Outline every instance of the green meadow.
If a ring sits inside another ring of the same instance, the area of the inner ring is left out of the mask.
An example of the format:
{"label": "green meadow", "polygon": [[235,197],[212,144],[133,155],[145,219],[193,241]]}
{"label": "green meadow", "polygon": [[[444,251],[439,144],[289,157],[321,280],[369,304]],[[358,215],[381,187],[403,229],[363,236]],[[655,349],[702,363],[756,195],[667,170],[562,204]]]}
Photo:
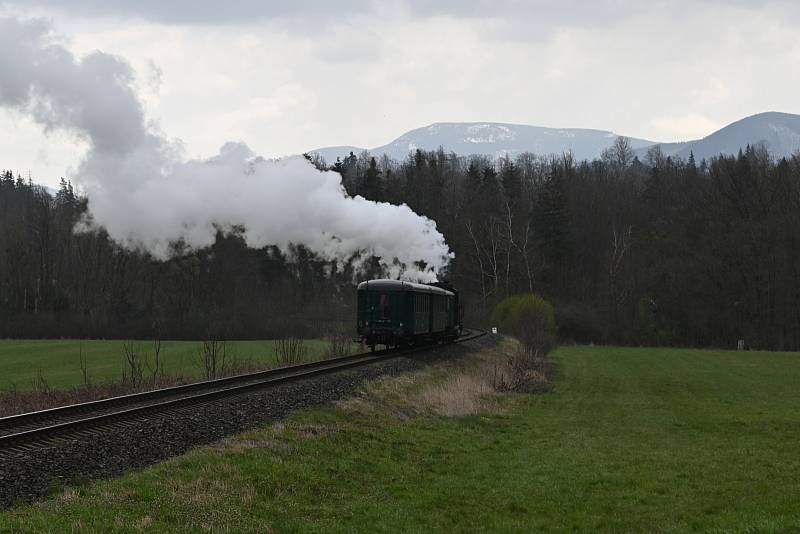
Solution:
{"label": "green meadow", "polygon": [[[50,499],[0,514],[0,531],[86,531],[377,532],[520,532],[543,531],[619,532],[800,532],[800,354],[579,346],[560,348],[553,354],[559,373],[549,394],[500,394],[484,413],[451,418],[412,410],[403,404],[354,402],[295,414],[286,420],[117,479],[57,490]],[[395,380],[393,399],[404,382]]]}
{"label": "green meadow", "polygon": [[[7,391],[15,388],[20,391],[33,389],[34,381],[40,374],[51,388],[64,388],[80,385],[83,380],[79,355],[83,352],[91,381],[99,384],[119,380],[126,365],[123,348],[125,340],[0,340],[0,391]],[[195,377],[203,375],[196,356],[202,343],[191,341],[162,341],[160,356],[167,374]],[[275,363],[274,340],[256,341],[232,341],[227,343],[228,359],[235,358],[240,361],[247,360],[268,365]],[[326,348],[326,342],[308,339],[305,343],[309,358],[316,358],[322,355]],[[151,340],[136,342],[143,352],[152,356],[153,349]]]}

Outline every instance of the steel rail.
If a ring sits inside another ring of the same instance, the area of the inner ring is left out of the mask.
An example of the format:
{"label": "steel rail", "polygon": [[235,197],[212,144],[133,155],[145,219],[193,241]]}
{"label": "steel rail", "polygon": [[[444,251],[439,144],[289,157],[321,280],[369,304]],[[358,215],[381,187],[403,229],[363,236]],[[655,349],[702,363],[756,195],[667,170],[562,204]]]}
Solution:
{"label": "steel rail", "polygon": [[381,351],[374,353],[361,353],[338,358],[326,359],[302,364],[279,367],[257,372],[216,379],[200,381],[186,384],[82,403],[64,406],[0,418],[0,432],[10,429],[15,429],[29,426],[46,421],[60,420],[98,411],[107,410],[139,403],[211,389],[280,375],[298,369],[312,369],[316,367],[325,367],[332,363],[345,362],[361,358],[370,355],[383,355],[388,351]]}
{"label": "steel rail", "polygon": [[[440,346],[432,344],[400,349],[393,349],[369,353],[364,353],[303,364],[278,368],[220,379],[205,381],[129,395],[13,416],[0,419],[0,429],[20,429],[15,432],[0,436],[0,453],[12,452],[22,446],[43,443],[57,437],[66,437],[75,433],[167,412],[195,405],[199,405],[269,387],[363,366],[380,361],[428,350]],[[467,330],[454,342],[458,343],[482,337],[486,332],[478,330]],[[65,421],[53,422],[105,410],[107,413]],[[145,402],[140,406],[129,406]]]}

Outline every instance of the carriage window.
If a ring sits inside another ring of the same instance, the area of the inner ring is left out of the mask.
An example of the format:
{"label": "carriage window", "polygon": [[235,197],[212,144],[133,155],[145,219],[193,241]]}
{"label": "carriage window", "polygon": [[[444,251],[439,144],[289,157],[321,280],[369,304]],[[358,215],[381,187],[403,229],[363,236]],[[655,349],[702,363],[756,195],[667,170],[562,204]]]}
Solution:
{"label": "carriage window", "polygon": [[380,294],[380,302],[379,306],[381,318],[386,318],[390,317],[390,309],[389,296],[386,294]]}

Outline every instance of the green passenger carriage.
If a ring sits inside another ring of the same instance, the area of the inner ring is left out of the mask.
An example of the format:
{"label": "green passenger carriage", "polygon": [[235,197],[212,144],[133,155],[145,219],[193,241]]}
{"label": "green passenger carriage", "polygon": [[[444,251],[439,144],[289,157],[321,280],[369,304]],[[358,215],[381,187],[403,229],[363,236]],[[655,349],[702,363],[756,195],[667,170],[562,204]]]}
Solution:
{"label": "green passenger carriage", "polygon": [[453,288],[443,284],[419,284],[394,280],[379,279],[362,282],[358,287],[357,331],[360,339],[373,349],[379,344],[391,347],[423,342],[454,340],[461,332],[461,317],[458,294]]}

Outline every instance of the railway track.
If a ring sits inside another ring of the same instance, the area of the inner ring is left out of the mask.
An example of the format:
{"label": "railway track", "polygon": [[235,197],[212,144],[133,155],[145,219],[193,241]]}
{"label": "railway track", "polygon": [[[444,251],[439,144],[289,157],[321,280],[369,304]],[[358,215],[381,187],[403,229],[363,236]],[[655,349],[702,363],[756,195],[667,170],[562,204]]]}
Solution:
{"label": "railway track", "polygon": [[[0,456],[48,446],[59,440],[86,436],[99,431],[105,432],[138,421],[174,415],[178,417],[219,400],[287,383],[354,368],[385,360],[428,350],[437,345],[425,345],[414,347],[358,354],[220,379],[167,388],[13,416],[0,418]],[[456,342],[468,341],[486,335],[482,330],[466,329]]]}

